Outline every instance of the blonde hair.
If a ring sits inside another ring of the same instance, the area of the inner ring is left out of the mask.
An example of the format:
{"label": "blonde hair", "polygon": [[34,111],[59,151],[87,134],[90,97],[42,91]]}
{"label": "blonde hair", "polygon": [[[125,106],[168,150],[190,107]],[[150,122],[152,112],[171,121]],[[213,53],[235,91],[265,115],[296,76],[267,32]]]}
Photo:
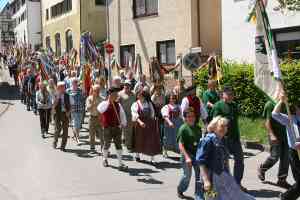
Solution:
{"label": "blonde hair", "polygon": [[229,120],[225,118],[220,116],[218,116],[214,118],[213,119],[209,124],[207,128],[207,131],[210,132],[215,132],[217,128],[218,125],[227,125],[229,121],[227,121]]}

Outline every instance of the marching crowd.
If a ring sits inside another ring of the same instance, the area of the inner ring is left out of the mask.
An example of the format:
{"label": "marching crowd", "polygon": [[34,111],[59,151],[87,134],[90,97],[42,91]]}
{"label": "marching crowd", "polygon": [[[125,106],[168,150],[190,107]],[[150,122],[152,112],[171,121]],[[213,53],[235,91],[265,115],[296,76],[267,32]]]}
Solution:
{"label": "marching crowd", "polygon": [[[119,76],[113,77],[111,84],[107,84],[109,79],[106,67],[97,63],[86,69],[80,70],[80,67],[71,69],[63,62],[58,62],[46,81],[38,69],[29,65],[18,67],[19,73],[15,84],[20,87],[21,99],[27,110],[39,115],[41,131],[41,135],[44,139],[49,132],[49,125],[53,122],[55,129],[53,144],[53,148],[57,150],[59,137],[61,136],[60,150],[65,152],[69,136],[68,130],[71,123],[73,140],[79,145],[81,144],[81,136],[80,132],[85,118],[89,118],[89,128],[90,150],[96,152],[96,138],[100,142],[99,150],[102,156],[102,163],[104,167],[109,167],[110,143],[114,143],[120,171],[126,172],[128,168],[122,159],[124,145],[137,163],[143,159],[149,159],[152,165],[159,165],[154,157],[162,153],[166,159],[170,151],[180,154],[183,172],[177,190],[178,197],[185,198],[184,194],[187,190],[194,170],[196,184],[195,189],[196,200],[206,199],[213,200],[248,200],[255,198],[247,194],[247,189],[242,186],[242,182],[244,171],[244,155],[241,142],[238,119],[239,109],[234,100],[234,92],[232,87],[226,85],[222,92],[216,90],[218,84],[213,80],[208,80],[208,90],[204,92],[201,99],[196,96],[196,90],[194,86],[185,89],[184,80],[179,80],[176,86],[170,90],[161,83],[150,84],[144,75],[135,80],[133,71],[121,72]],[[290,200],[296,200],[300,194],[299,182],[300,174],[300,163],[297,152],[300,147],[299,138],[293,137],[293,131],[299,131],[300,123],[300,109],[297,105],[293,106],[293,116],[288,116],[282,113],[281,109],[286,102],[285,94],[281,94],[276,105],[270,101],[266,105],[264,115],[271,144],[271,153],[269,158],[259,166],[258,175],[260,180],[264,181],[266,171],[270,168],[280,159],[280,170],[278,176],[278,185],[287,188],[288,192],[281,194],[281,199]],[[292,187],[286,181],[288,174],[289,162],[296,182]],[[230,173],[228,161],[231,155],[234,161],[233,177]],[[9,56],[11,69],[14,64],[14,56]],[[291,128],[290,121],[297,129]],[[288,132],[288,138],[285,132],[286,128]]]}

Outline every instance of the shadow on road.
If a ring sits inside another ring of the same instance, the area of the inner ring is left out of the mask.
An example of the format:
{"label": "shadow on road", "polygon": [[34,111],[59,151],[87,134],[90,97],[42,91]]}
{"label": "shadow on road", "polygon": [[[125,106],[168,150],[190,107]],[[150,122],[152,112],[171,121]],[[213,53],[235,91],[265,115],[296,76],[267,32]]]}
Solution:
{"label": "shadow on road", "polygon": [[277,198],[280,194],[282,192],[270,190],[260,189],[262,190],[249,190],[248,193],[253,196],[259,198],[268,198],[272,199]]}
{"label": "shadow on road", "polygon": [[78,157],[83,158],[93,158],[97,156],[98,156],[100,155],[96,152],[90,150],[78,149],[66,149],[66,151],[64,152],[69,153],[76,154]]}
{"label": "shadow on road", "polygon": [[0,100],[18,100],[20,99],[19,90],[18,88],[14,86],[10,86],[9,84],[2,84],[4,83],[0,84]]}

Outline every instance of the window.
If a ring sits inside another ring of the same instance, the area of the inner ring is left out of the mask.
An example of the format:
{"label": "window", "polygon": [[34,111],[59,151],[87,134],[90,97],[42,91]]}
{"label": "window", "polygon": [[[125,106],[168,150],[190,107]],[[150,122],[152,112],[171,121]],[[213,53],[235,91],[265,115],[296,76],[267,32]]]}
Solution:
{"label": "window", "polygon": [[158,14],[158,0],[133,0],[133,4],[134,16],[135,18],[147,16],[156,15]]}
{"label": "window", "polygon": [[72,0],[65,0],[61,2],[56,4],[55,5],[51,7],[51,17],[54,18],[62,15],[72,10]]}
{"label": "window", "polygon": [[282,58],[300,59],[300,27],[292,27],[290,28],[278,29],[273,31],[275,36],[276,45],[279,57]]}
{"label": "window", "polygon": [[46,20],[49,20],[49,9],[46,9]]}
{"label": "window", "polygon": [[160,64],[165,65],[171,65],[176,63],[175,43],[175,40],[168,40],[170,41],[165,41],[157,42],[157,56],[160,63]]}
{"label": "window", "polygon": [[95,5],[106,5],[106,0],[95,0]]}
{"label": "window", "polygon": [[135,45],[125,45],[120,47],[120,53],[121,67],[129,67],[129,64],[134,62],[135,58]]}
{"label": "window", "polygon": [[46,39],[45,44],[46,42],[46,48],[50,48],[51,47],[51,43],[50,36],[47,36]]}
{"label": "window", "polygon": [[58,33],[56,34],[55,35],[55,46],[56,56],[61,56],[61,43],[60,34]]}
{"label": "window", "polygon": [[70,30],[69,29],[66,33],[66,51],[69,53],[73,47],[73,42],[72,31]]}

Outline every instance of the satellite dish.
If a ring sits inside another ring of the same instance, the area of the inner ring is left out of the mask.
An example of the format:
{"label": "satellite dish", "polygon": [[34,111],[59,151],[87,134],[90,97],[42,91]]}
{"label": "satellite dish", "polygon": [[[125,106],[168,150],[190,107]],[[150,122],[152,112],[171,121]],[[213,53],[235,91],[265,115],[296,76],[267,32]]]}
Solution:
{"label": "satellite dish", "polygon": [[190,53],[186,55],[183,58],[183,64],[186,69],[193,72],[194,71],[198,69],[201,65],[202,64],[201,62],[201,58],[199,53]]}

